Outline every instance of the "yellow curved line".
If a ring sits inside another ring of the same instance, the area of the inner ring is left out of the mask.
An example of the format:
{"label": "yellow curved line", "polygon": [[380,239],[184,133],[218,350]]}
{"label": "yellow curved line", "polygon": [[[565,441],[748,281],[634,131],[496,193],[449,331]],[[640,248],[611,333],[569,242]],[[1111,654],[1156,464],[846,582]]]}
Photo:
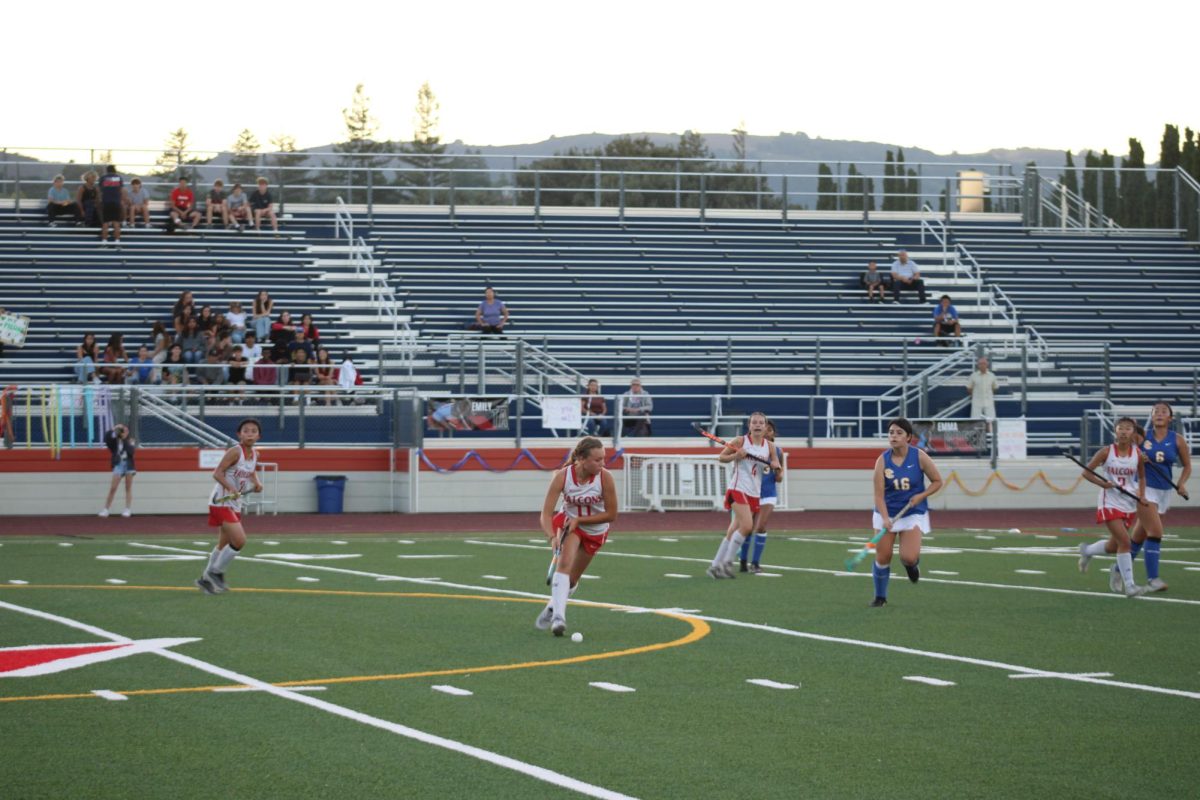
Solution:
{"label": "yellow curved line", "polygon": [[[351,676],[278,682],[271,685],[282,687],[299,687],[493,672],[573,664],[642,654],[690,644],[708,635],[712,631],[707,622],[690,616],[664,611],[653,611],[652,613],[686,622],[691,626],[691,632],[678,639],[637,647],[551,660],[403,673]],[[230,591],[242,593],[330,595],[337,596],[420,598],[427,599],[456,599],[499,602],[544,603],[542,599],[434,593],[365,592],[360,591],[297,589],[241,588]],[[102,586],[63,585],[0,585],[0,589],[28,590],[32,589],[140,591],[171,591],[194,592],[192,587],[123,585]],[[250,688],[239,684],[221,684],[208,686],[116,691],[124,696],[139,696],[207,692],[219,689]],[[96,694],[82,693],[8,697],[0,697],[0,703],[39,700],[99,699]],[[617,604],[589,602],[580,605],[604,608],[625,608]]]}
{"label": "yellow curved line", "polygon": [[947,476],[946,483],[955,482],[964,493],[972,497],[978,497],[986,494],[990,486],[996,480],[1007,489],[1017,492],[1022,492],[1030,488],[1039,479],[1053,492],[1060,495],[1068,495],[1073,493],[1083,481],[1082,476],[1078,477],[1073,485],[1064,489],[1053,484],[1042,470],[1038,470],[1022,487],[1010,482],[1003,477],[999,471],[992,471],[981,488],[977,490],[973,490],[967,487],[955,470]]}

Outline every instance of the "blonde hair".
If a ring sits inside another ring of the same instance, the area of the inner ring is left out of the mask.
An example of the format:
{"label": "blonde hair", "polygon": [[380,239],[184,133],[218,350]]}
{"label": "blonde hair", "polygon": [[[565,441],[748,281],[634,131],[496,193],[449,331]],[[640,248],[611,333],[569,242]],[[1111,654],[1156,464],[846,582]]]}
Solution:
{"label": "blonde hair", "polygon": [[94,171],[90,170],[82,174],[82,179],[86,181],[89,177],[94,180],[98,178],[98,173]]}
{"label": "blonde hair", "polygon": [[573,460],[579,460],[585,458],[595,449],[604,447],[603,443],[597,438],[589,436],[581,439],[574,449],[572,456]]}
{"label": "blonde hair", "polygon": [[55,181],[65,181],[65,177],[62,173],[55,175],[52,180]]}

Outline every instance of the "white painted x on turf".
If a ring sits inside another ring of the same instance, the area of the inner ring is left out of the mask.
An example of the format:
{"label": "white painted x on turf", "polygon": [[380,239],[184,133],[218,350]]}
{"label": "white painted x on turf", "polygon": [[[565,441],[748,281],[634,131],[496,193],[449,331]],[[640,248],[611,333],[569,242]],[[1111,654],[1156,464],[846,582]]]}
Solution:
{"label": "white painted x on turf", "polygon": [[[629,796],[581,781],[563,774],[489,751],[365,714],[346,707],[334,704],[285,687],[280,687],[228,669],[163,648],[156,648],[148,652],[239,684],[340,717],[421,742],[463,754],[497,766],[515,771],[537,779],[587,796],[612,800],[633,800]],[[56,623],[88,633],[111,642],[132,643],[133,639],[79,621],[31,608],[0,601],[0,608]]]}
{"label": "white painted x on turf", "polygon": [[[965,664],[1037,676],[1200,700],[1200,693],[1163,687],[1104,679],[1083,674],[1046,670],[991,660],[923,650],[884,643],[830,636],[761,624],[697,614],[670,609],[672,613],[713,623],[828,643],[846,645]],[[547,595],[489,586],[480,586],[420,578],[411,578],[328,566],[304,565],[240,556],[238,562],[249,562],[300,569],[317,570],[364,577],[523,597],[545,599]],[[633,612],[665,612],[669,609],[654,609],[626,604],[572,599],[570,604]],[[465,540],[469,544],[492,545],[545,550],[545,546],[524,545],[476,540]],[[199,551],[133,542],[134,547],[204,554]],[[658,558],[654,556],[637,556],[606,551],[606,555]],[[661,557],[680,560],[708,562],[704,559]],[[1025,588],[996,584],[1002,588]],[[824,570],[802,570],[826,573],[832,572]],[[1099,596],[1124,597],[1096,593]],[[1077,594],[1093,594],[1085,592],[1071,592]],[[855,574],[833,572],[830,574]]]}

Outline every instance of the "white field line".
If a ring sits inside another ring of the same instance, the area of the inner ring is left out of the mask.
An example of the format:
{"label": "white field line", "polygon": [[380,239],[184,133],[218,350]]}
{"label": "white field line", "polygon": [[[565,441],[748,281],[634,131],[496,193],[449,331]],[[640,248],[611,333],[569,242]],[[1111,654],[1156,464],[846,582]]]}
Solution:
{"label": "white field line", "polygon": [[589,686],[607,691],[621,693],[631,693],[637,691],[634,688],[618,684],[607,682],[589,682]]}
{"label": "white field line", "polygon": [[[1113,673],[1105,672],[1095,672],[1091,673],[1074,673],[1078,676],[1087,677],[1107,678],[1113,676]],[[1014,679],[1021,679],[1042,678],[1048,676],[1036,674],[1021,673],[1009,675],[1008,677]]]}
{"label": "white field line", "polygon": [[[1061,546],[1045,546],[977,548],[950,545],[944,547],[944,552],[977,554],[1045,556],[1078,559],[1079,552],[1077,547]],[[825,544],[846,545],[845,540],[792,537],[789,541],[807,542]],[[1159,563],[1184,566],[1200,566],[1200,562],[1177,560],[1161,559]],[[1111,560],[1115,563],[1115,557],[1108,555],[1095,557]],[[1166,552],[1179,552],[1185,548],[1169,548]],[[853,548],[846,552],[857,552],[862,548]],[[932,548],[927,548],[932,552],[940,552]],[[1097,536],[1097,540],[1103,537]]]}
{"label": "white field line", "polygon": [[[931,578],[923,577],[922,582],[939,584],[1051,593],[1118,600],[1130,600],[1122,594],[1065,589],[1060,588]],[[775,564],[763,564],[764,569],[846,577],[872,578],[869,572],[851,572],[818,568],[786,566]],[[709,564],[711,559],[690,557],[627,553],[605,550],[606,556],[655,560],[678,561]],[[1145,595],[1134,599],[1141,600],[1200,606],[1200,600],[1193,600]],[[468,544],[527,549],[545,549],[527,545],[480,540],[465,540]],[[137,545],[149,548],[153,545]]]}
{"label": "white field line", "polygon": [[474,692],[449,685],[433,685],[430,689],[453,696],[472,696]]}
{"label": "white field line", "polygon": [[955,682],[949,681],[923,676],[904,676],[903,680],[921,683],[933,686],[943,687],[952,686],[956,686]]}
{"label": "white field line", "polygon": [[123,701],[128,700],[127,696],[110,690],[93,690],[92,693],[103,699],[113,701]]}
{"label": "white field line", "polygon": [[[281,687],[166,649],[148,651],[162,657],[238,684],[244,684],[260,691],[365,725],[428,744],[466,755],[491,764],[527,775],[541,781],[589,796],[611,800],[626,800],[629,796],[581,781],[560,773],[469,745],[375,717],[307,695],[290,688]],[[111,642],[128,643],[132,639],[78,621],[30,608],[0,601],[0,607],[84,631]]]}
{"label": "white field line", "polygon": [[[812,640],[853,646],[999,669],[1012,673],[1027,673],[1041,676],[1200,700],[1200,693],[1155,686],[1099,679],[988,660],[905,647],[883,643],[836,637],[723,618],[687,613],[691,617],[713,623]],[[386,578],[398,581],[531,598],[546,599],[547,595],[488,586],[481,586],[399,577],[333,567],[295,564],[240,556],[238,560],[286,567],[314,569],[373,578]],[[670,614],[670,609],[653,609],[625,604],[609,603],[572,599],[571,603],[575,605],[650,613]],[[1129,600],[1122,595],[1064,590],[1050,590],[999,584],[977,584],[955,581],[938,581],[922,578],[933,582],[1047,591]],[[465,539],[466,543],[542,550],[546,547]],[[131,546],[155,549],[179,550],[158,545],[131,542]],[[836,575],[849,574],[832,571],[796,568],[783,568]],[[664,556],[664,559],[707,562],[709,560]],[[655,558],[659,557],[613,553],[609,555]],[[1137,600],[1166,599],[1143,596]],[[1200,601],[1175,601],[1196,604]]]}
{"label": "white field line", "polygon": [[761,686],[768,688],[783,690],[790,690],[799,688],[799,685],[786,683],[777,682],[769,679],[747,679],[746,682],[750,684]]}

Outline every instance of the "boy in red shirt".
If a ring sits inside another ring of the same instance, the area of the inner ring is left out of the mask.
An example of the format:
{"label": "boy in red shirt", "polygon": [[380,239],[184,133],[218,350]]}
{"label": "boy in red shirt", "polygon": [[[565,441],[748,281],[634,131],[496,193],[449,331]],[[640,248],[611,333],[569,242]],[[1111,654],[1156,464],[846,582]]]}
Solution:
{"label": "boy in red shirt", "polygon": [[186,223],[192,226],[198,225],[200,221],[200,214],[195,206],[195,195],[188,186],[187,177],[180,177],[178,186],[171,192],[169,209],[171,227],[181,224]]}

